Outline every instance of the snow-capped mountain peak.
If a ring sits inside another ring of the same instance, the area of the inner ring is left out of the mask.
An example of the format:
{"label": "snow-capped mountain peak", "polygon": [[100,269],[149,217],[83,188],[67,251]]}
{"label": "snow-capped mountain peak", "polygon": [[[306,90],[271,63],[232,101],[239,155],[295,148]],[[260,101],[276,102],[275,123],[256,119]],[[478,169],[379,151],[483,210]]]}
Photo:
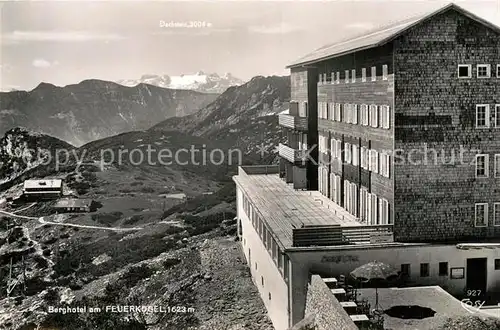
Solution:
{"label": "snow-capped mountain peak", "polygon": [[199,71],[194,74],[184,74],[177,76],[146,74],[142,75],[140,79],[126,79],[117,81],[117,83],[125,86],[132,87],[142,83],[149,84],[164,88],[177,89],[185,89],[208,93],[223,93],[227,88],[244,84],[244,81],[237,78],[228,72],[222,77],[215,73],[208,74],[203,71]]}

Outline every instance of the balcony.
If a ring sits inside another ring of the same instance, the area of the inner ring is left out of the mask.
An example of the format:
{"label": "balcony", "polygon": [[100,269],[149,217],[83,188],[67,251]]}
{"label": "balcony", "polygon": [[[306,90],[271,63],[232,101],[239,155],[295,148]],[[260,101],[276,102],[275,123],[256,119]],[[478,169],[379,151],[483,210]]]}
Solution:
{"label": "balcony", "polygon": [[308,129],[308,118],[306,117],[300,117],[292,115],[286,114],[280,114],[279,117],[279,125],[285,127],[296,130],[301,131],[307,131]]}
{"label": "balcony", "polygon": [[280,143],[279,146],[279,156],[287,160],[292,163],[300,163],[306,160],[305,159],[305,158],[307,150],[304,150],[294,149],[286,145]]}

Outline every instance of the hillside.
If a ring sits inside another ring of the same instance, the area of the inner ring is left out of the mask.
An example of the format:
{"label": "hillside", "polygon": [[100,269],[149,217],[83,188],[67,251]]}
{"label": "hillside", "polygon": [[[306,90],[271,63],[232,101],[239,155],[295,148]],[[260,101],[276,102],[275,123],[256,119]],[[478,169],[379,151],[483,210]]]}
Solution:
{"label": "hillside", "polygon": [[53,165],[56,158],[56,153],[60,152],[58,156],[62,162],[65,162],[65,157],[66,153],[63,150],[70,152],[74,147],[67,143],[51,136],[30,131],[27,128],[17,127],[6,132],[4,136],[0,139],[0,188],[2,187],[2,183],[20,176],[39,166]]}
{"label": "hillside", "polygon": [[[149,131],[167,131],[178,130],[213,141],[217,141],[226,148],[240,148],[244,154],[256,156],[251,160],[264,161],[271,156],[277,145],[284,140],[278,122],[277,114],[286,110],[290,99],[290,77],[267,77],[257,76],[247,83],[240,86],[230,88],[213,102],[194,114],[180,118],[170,118],[152,127]],[[266,151],[261,153],[262,148]]]}
{"label": "hillside", "polygon": [[76,84],[60,87],[45,83],[42,83],[31,91],[17,91],[0,93],[0,136],[13,127],[24,126],[31,130],[51,135],[77,146],[95,140],[129,131],[146,129],[166,118],[190,114],[205,106],[215,100],[218,94],[209,94],[186,90],[174,90],[143,84],[132,87],[126,87],[113,82],[98,80],[86,80]]}
{"label": "hillside", "polygon": [[278,113],[288,108],[288,103],[290,99],[290,78],[274,76],[268,77],[257,76],[253,78],[248,82],[240,86],[232,87],[222,94],[213,102],[191,115],[180,118],[176,118],[168,119],[155,125],[152,129],[163,130],[176,129],[200,136],[206,135],[225,127],[246,121],[251,118],[255,118]]}

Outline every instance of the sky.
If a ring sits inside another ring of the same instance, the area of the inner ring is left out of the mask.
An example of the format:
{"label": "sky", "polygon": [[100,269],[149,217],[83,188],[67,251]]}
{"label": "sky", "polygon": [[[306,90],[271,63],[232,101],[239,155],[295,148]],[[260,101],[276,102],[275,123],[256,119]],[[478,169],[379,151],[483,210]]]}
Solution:
{"label": "sky", "polygon": [[[257,75],[285,75],[290,73],[285,66],[320,46],[384,25],[429,11],[450,2],[434,0],[410,1],[381,0],[361,1],[352,0],[308,1],[109,1],[13,1],[1,3],[0,36],[0,89],[5,90],[15,89],[30,90],[43,81],[60,86],[77,83],[86,79],[101,79],[114,81],[122,79],[136,79],[145,74],[166,74],[170,75],[191,74],[201,70],[205,72],[223,74],[228,72],[241,79],[248,80]],[[453,2],[500,26],[500,0],[466,0]],[[172,27],[167,23],[176,23],[184,26]]]}

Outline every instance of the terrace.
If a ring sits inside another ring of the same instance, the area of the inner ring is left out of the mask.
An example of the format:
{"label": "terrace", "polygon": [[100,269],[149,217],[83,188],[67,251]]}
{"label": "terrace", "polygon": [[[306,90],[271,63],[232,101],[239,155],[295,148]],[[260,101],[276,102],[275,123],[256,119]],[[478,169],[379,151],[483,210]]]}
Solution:
{"label": "terrace", "polygon": [[367,225],[360,222],[358,218],[352,215],[317,191],[310,191],[296,190],[279,178],[279,166],[240,166],[238,174],[233,180],[255,207],[259,216],[282,248],[297,247],[327,246],[357,244],[393,243],[392,225]]}

